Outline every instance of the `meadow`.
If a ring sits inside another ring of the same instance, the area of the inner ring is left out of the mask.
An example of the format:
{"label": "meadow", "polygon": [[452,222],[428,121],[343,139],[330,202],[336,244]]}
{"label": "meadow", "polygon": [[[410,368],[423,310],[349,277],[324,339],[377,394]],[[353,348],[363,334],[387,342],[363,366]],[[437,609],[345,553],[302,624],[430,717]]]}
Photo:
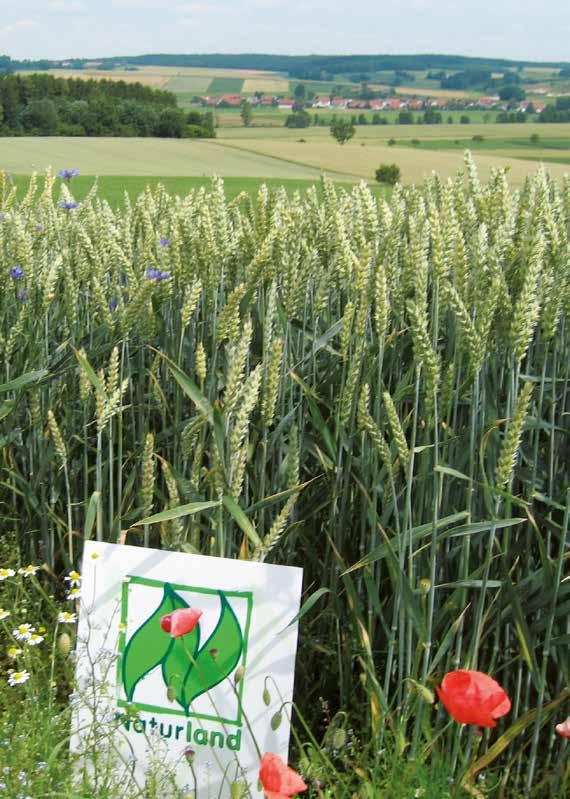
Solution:
{"label": "meadow", "polygon": [[[237,202],[227,199],[222,181],[177,197],[158,186],[115,210],[93,190],[78,204],[73,181],[34,177],[25,194],[0,174],[0,340],[3,358],[0,415],[0,503],[3,531],[0,589],[4,681],[0,688],[0,767],[8,795],[111,799],[118,795],[141,796],[132,785],[118,787],[104,767],[105,734],[85,757],[94,765],[73,788],[68,743],[75,597],[69,589],[85,538],[303,566],[305,573],[291,761],[306,779],[311,799],[408,799],[565,797],[570,786],[567,743],[554,729],[570,712],[568,597],[570,360],[568,356],[570,183],[539,171],[513,189],[503,168],[482,182],[469,155],[462,176],[445,179],[434,174],[419,186],[396,186],[390,198],[374,197],[364,183],[340,189],[329,180],[303,194],[263,188]],[[457,669],[479,670],[494,677],[510,697],[494,730],[490,706],[458,724],[435,695],[444,675]],[[144,798],[163,798],[157,777]]]}

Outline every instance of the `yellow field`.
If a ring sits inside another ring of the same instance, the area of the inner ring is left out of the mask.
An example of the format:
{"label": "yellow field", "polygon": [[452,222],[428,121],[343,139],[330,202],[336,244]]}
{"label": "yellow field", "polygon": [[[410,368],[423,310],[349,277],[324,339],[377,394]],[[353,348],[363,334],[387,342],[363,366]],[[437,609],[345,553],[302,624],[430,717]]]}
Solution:
{"label": "yellow field", "polygon": [[142,69],[134,72],[114,70],[110,71],[91,69],[87,70],[55,69],[49,70],[49,74],[54,77],[63,78],[69,78],[122,81],[130,83],[138,83],[155,88],[163,88],[172,76],[172,74],[157,74],[155,67],[152,72],[143,71]]}
{"label": "yellow field", "polygon": [[395,88],[396,94],[411,95],[415,95],[422,97],[461,98],[469,96],[475,96],[473,92],[469,93],[462,90],[455,90],[436,88],[438,89],[425,89],[417,88],[412,85],[410,86],[400,86]]}
{"label": "yellow field", "polygon": [[289,90],[289,81],[285,79],[275,78],[252,78],[244,80],[243,93],[252,94],[258,91],[267,94],[286,94]]}
{"label": "yellow field", "polygon": [[[382,163],[396,163],[401,167],[403,182],[421,183],[431,172],[436,171],[444,178],[455,175],[463,165],[463,152],[424,151],[408,148],[388,147],[387,145],[353,140],[342,147],[334,141],[316,140],[305,142],[263,139],[225,139],[224,144],[245,151],[281,159],[288,162],[320,169],[333,174],[337,172],[349,173],[369,180],[373,179],[375,169]],[[509,167],[509,181],[516,186],[521,186],[527,175],[537,171],[538,166],[536,162],[519,160],[495,155],[477,155],[475,159],[482,179],[487,181],[493,168]],[[549,164],[548,169],[555,178],[560,179],[570,172],[570,167],[562,164]]]}

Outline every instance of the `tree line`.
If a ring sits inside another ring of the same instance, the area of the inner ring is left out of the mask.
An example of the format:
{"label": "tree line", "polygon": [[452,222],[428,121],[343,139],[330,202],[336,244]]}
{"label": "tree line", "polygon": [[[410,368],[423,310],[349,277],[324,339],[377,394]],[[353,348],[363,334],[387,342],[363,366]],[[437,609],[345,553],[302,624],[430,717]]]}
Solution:
{"label": "tree line", "polygon": [[175,94],[136,83],[106,80],[90,80],[54,77],[47,74],[33,73],[28,75],[11,74],[0,77],[0,131],[1,135],[118,136],[162,137],[166,138],[215,137],[213,113],[186,112],[178,107]]}

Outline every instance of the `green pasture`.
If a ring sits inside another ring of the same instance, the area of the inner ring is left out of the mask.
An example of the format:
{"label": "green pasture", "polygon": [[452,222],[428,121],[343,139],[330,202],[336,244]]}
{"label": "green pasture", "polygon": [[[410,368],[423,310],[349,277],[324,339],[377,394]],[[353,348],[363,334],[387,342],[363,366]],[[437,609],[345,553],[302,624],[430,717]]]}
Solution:
{"label": "green pasture", "polygon": [[[243,151],[214,140],[194,140],[123,138],[7,137],[2,140],[0,151],[0,168],[15,174],[30,174],[34,172],[43,172],[50,167],[56,172],[63,168],[75,168],[85,175],[114,176],[199,177],[204,180],[216,174],[222,177],[291,180],[320,180],[321,170],[317,167],[306,166],[275,156]],[[352,173],[334,174],[339,181],[351,182],[359,178]]]}
{"label": "green pasture", "polygon": [[239,78],[215,77],[211,82],[208,88],[210,95],[231,94],[240,94],[243,88],[244,80]]}
{"label": "green pasture", "polygon": [[[570,137],[553,138],[539,137],[538,141],[531,141],[529,137],[515,137],[511,138],[484,138],[480,140],[472,138],[468,143],[469,150],[510,151],[522,149],[528,151],[528,157],[535,153],[537,159],[542,157],[543,151],[558,151],[562,156],[570,154]],[[432,150],[447,150],[466,149],[466,139],[429,139],[423,140],[419,137],[420,146]],[[409,139],[404,139],[400,141],[396,140],[397,144],[408,146],[419,146]],[[554,160],[558,160],[558,156],[551,155]]]}
{"label": "green pasture", "polygon": [[164,88],[174,93],[178,96],[188,93],[197,94],[201,94],[207,92],[212,82],[212,78],[207,76],[179,75],[170,79]]}
{"label": "green pasture", "polygon": [[[97,195],[115,208],[123,206],[126,194],[133,203],[148,186],[153,190],[160,184],[172,195],[186,196],[192,191],[204,188],[209,192],[212,188],[211,178],[201,177],[143,176],[103,176],[98,178],[92,175],[82,175],[73,180],[72,192],[76,200],[82,201],[97,181],[98,190]],[[297,179],[230,177],[223,180],[226,198],[231,200],[244,193],[255,196],[262,185],[267,185],[270,190],[284,188],[290,197],[296,191],[304,193],[315,185],[320,196],[322,189],[321,181]],[[18,197],[22,198],[29,187],[30,175],[13,175],[13,181],[18,190]],[[375,197],[388,196],[391,191],[377,184],[373,184],[369,187]],[[335,186],[350,191],[355,184],[339,182]]]}

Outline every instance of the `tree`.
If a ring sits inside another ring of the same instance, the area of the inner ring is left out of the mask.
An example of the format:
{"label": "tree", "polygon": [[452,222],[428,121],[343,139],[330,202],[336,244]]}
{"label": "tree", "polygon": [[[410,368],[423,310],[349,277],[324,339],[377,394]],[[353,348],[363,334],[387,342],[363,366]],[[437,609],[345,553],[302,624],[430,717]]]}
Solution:
{"label": "tree", "polygon": [[460,116],[460,123],[463,124],[470,124],[470,117],[467,115],[464,114]]}
{"label": "tree", "polygon": [[310,126],[311,122],[311,118],[310,114],[303,110],[303,111],[298,112],[288,115],[285,122],[285,126],[289,128],[306,128]]}
{"label": "tree", "polygon": [[499,96],[501,100],[506,101],[520,101],[525,99],[526,95],[524,90],[518,86],[510,85],[502,87],[499,91]]}
{"label": "tree", "polygon": [[413,114],[409,111],[400,111],[397,119],[397,123],[402,125],[407,124],[414,124],[414,119]]}
{"label": "tree", "polygon": [[396,164],[382,164],[375,172],[375,178],[377,182],[394,186],[401,178],[401,172],[400,167]]}
{"label": "tree", "polygon": [[37,131],[42,135],[51,135],[56,134],[59,120],[58,113],[55,104],[51,99],[45,98],[46,99],[35,100],[29,103],[22,114],[22,122],[25,129]]}
{"label": "tree", "polygon": [[361,113],[358,117],[358,124],[360,125],[364,125],[368,124],[368,120],[365,114]]}
{"label": "tree", "polygon": [[154,132],[157,137],[172,138],[183,138],[185,133],[186,121],[184,113],[178,109],[164,109],[158,117]]}
{"label": "tree", "polygon": [[246,100],[241,107],[240,115],[243,122],[244,126],[248,127],[252,124],[253,114],[252,106],[250,102]]}
{"label": "tree", "polygon": [[354,126],[350,120],[336,117],[332,121],[330,127],[330,134],[342,145],[351,139],[355,135],[356,131]]}
{"label": "tree", "polygon": [[442,124],[442,113],[432,108],[428,108],[424,113],[423,120],[425,124]]}
{"label": "tree", "polygon": [[303,101],[306,97],[306,86],[302,83],[298,83],[295,88],[294,93],[295,99]]}

